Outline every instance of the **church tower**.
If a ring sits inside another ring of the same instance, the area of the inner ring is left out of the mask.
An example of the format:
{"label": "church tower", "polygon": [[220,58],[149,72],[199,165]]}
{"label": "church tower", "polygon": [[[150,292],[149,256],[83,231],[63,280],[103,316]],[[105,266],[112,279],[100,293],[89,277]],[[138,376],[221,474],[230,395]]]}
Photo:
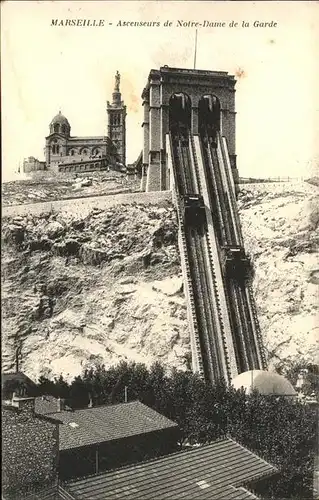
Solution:
{"label": "church tower", "polygon": [[120,75],[117,70],[115,77],[115,84],[114,91],[112,95],[112,103],[107,101],[108,129],[108,135],[111,140],[116,147],[118,156],[120,162],[124,165],[126,164],[126,107],[121,99],[120,84]]}

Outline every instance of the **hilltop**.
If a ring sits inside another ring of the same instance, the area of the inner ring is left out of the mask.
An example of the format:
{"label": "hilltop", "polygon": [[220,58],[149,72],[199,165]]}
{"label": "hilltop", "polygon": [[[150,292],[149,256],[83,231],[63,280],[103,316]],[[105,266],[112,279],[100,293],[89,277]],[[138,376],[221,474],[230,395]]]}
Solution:
{"label": "hilltop", "polygon": [[44,202],[65,199],[75,199],[79,197],[84,197],[101,195],[113,195],[121,192],[136,191],[139,187],[139,179],[129,178],[123,173],[113,170],[109,171],[95,171],[87,173],[75,174],[63,174],[59,176],[53,175],[48,172],[33,172],[30,176],[25,175],[23,179],[16,181],[3,182],[2,187],[2,204],[5,206]]}

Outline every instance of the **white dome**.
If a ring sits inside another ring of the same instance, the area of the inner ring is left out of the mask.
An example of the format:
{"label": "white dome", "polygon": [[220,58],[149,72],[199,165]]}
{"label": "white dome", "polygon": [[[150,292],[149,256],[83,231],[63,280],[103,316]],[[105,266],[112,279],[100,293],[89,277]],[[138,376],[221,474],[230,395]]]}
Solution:
{"label": "white dome", "polygon": [[275,395],[294,396],[297,394],[291,383],[284,377],[274,372],[270,372],[261,370],[249,370],[238,375],[233,379],[232,384],[235,389],[239,389],[244,388],[248,395],[254,390],[257,390],[260,394],[267,395]]}

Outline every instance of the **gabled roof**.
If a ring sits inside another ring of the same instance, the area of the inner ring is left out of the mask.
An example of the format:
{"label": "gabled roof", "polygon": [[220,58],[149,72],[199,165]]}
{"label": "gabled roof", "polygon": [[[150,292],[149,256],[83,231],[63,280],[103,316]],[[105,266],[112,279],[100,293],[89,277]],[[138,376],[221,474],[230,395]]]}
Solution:
{"label": "gabled roof", "polygon": [[2,373],[1,376],[2,381],[2,385],[8,382],[14,381],[19,382],[23,382],[30,386],[34,387],[36,386],[35,382],[34,382],[22,372],[18,371],[20,372],[12,372]]}
{"label": "gabled roof", "polygon": [[65,487],[78,500],[100,500],[108,498],[116,499],[145,500],[161,499],[172,500],[182,499],[195,500],[251,500],[256,499],[255,495],[245,489],[246,484],[277,473],[277,469],[228,437],[210,444],[187,451],[178,452],[161,458],[155,459],[135,465],[103,473],[67,483]]}
{"label": "gabled roof", "polygon": [[170,428],[176,428],[177,424],[138,401],[118,404],[72,411],[63,411],[49,414],[51,417],[58,419],[64,424],[60,426],[60,450],[65,450],[82,447],[125,438]]}
{"label": "gabled roof", "polygon": [[69,137],[67,137],[64,135],[58,132],[54,132],[50,133],[47,137],[46,135],[45,139],[48,139],[54,136],[56,136],[64,140],[65,141],[69,140]]}

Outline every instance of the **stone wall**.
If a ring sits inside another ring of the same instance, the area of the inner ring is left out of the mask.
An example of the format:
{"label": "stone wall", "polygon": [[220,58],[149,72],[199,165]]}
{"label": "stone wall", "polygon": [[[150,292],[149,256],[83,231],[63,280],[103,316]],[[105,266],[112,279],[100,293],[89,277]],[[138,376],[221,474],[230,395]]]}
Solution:
{"label": "stone wall", "polygon": [[[95,158],[97,159],[90,159],[84,160],[77,162],[73,161],[68,163],[62,163],[58,164],[58,172],[63,173],[87,172],[99,170],[106,170],[108,167],[108,160],[105,158],[101,159]],[[70,159],[72,157],[69,157],[69,161]]]}
{"label": "stone wall", "polygon": [[46,491],[50,495],[45,497],[53,500],[56,496],[58,481],[59,438],[58,423],[44,417],[36,416],[33,411],[34,403],[33,399],[28,398],[23,406],[18,408],[8,406],[2,407],[2,422],[3,426],[2,437],[2,457],[3,461],[2,468],[3,473],[2,480],[2,488],[6,498],[21,500],[27,496],[31,498],[35,491]]}
{"label": "stone wall", "polygon": [[152,204],[158,204],[167,200],[171,200],[173,194],[169,191],[153,192],[148,193],[144,192],[128,193],[124,193],[112,195],[87,197],[39,203],[7,206],[2,207],[2,217],[12,217],[30,214],[38,215],[55,211],[59,212],[72,213],[73,215],[86,216],[93,208],[104,209],[118,205],[124,205],[137,203]]}

